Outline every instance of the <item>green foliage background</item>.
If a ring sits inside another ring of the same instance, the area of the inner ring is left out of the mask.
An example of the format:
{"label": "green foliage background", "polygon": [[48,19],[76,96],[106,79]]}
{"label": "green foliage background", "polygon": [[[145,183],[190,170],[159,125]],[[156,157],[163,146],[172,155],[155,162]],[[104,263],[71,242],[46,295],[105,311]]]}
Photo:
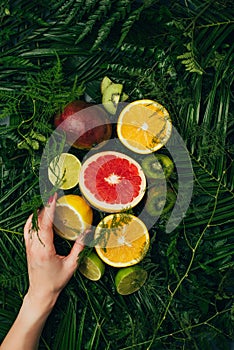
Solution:
{"label": "green foliage background", "polygon": [[[233,233],[233,188],[234,184],[233,151],[233,133],[234,129],[233,108],[233,3],[227,0],[193,0],[189,1],[151,0],[138,1],[122,0],[50,0],[44,1],[0,0],[0,117],[3,124],[0,128],[0,179],[1,183],[0,214],[0,340],[4,337],[16,315],[28,285],[25,251],[22,233],[26,218],[41,205],[38,176],[41,155],[46,141],[53,131],[53,116],[68,102],[76,98],[84,98],[87,93],[97,104],[101,102],[100,83],[104,75],[123,84],[130,101],[147,97],[158,101],[169,110],[173,123],[185,141],[193,164],[194,176],[194,194],[187,213],[179,227],[169,234],[165,232],[166,217],[161,218],[151,230],[152,240],[151,250],[142,263],[149,273],[149,278],[140,291],[125,297],[116,294],[113,282],[115,271],[107,268],[104,277],[97,283],[87,280],[77,273],[62,293],[46,325],[41,338],[40,349],[56,350],[91,349],[137,350],[144,349],[191,349],[208,350],[216,346],[223,350],[230,348],[234,326],[233,292],[234,288],[233,257],[234,246]],[[65,252],[70,249],[69,242],[58,242],[58,248]],[[10,117],[10,125],[5,124],[6,117]]]}

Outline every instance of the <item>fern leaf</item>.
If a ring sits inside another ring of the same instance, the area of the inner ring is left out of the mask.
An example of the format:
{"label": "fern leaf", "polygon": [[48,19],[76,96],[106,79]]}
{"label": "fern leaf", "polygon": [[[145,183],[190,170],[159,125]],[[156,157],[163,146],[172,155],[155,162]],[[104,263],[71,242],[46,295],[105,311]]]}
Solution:
{"label": "fern leaf", "polygon": [[185,65],[185,69],[191,73],[196,73],[201,75],[205,72],[204,71],[195,58],[195,57],[192,51],[188,51],[190,52],[185,52],[184,54],[177,56],[177,59],[183,60],[180,62]]}
{"label": "fern leaf", "polygon": [[118,1],[116,6],[113,10],[112,14],[110,16],[98,31],[98,33],[95,41],[92,47],[93,50],[97,49],[106,39],[109,35],[111,31],[111,30],[116,22],[121,20],[121,19],[125,18],[126,14],[130,11],[130,6],[131,2],[130,0],[124,1],[125,0],[121,0],[119,1]]}
{"label": "fern leaf", "polygon": [[130,13],[128,17],[129,18],[126,18],[121,29],[121,35],[119,41],[117,45],[118,47],[121,46],[124,41],[130,30],[136,21],[137,22],[142,12],[148,7],[149,7],[155,3],[155,1],[153,0],[148,0],[143,2],[143,5],[138,8]]}
{"label": "fern leaf", "polygon": [[106,15],[106,13],[110,10],[111,6],[111,1],[109,0],[101,0],[96,10],[90,15],[89,16],[82,34],[80,35],[76,41],[76,44],[83,40],[93,29],[95,25],[102,17]]}

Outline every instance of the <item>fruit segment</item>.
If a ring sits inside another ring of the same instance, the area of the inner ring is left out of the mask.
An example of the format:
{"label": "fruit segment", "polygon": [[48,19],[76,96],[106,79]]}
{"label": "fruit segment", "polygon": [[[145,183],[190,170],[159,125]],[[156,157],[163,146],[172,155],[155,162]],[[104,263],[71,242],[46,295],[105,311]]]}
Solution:
{"label": "fruit segment", "polygon": [[107,161],[103,166],[99,168],[96,175],[96,179],[97,197],[111,204],[127,204],[133,200],[138,194],[140,190],[141,178],[138,174],[138,168],[133,164],[129,163],[129,161],[125,159],[118,159],[114,158],[114,159]]}

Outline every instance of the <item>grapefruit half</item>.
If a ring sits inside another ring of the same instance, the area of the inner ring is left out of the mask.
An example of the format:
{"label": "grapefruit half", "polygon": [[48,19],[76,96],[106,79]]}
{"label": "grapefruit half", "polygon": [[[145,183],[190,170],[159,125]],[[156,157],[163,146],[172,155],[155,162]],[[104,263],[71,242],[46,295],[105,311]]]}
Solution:
{"label": "grapefruit half", "polygon": [[132,208],[138,204],[144,196],[146,188],[146,179],[143,171],[140,165],[135,160],[128,156],[119,152],[109,151],[104,151],[91,156],[82,164],[80,172],[79,181],[80,190],[91,206],[102,211],[112,213],[121,211]]}

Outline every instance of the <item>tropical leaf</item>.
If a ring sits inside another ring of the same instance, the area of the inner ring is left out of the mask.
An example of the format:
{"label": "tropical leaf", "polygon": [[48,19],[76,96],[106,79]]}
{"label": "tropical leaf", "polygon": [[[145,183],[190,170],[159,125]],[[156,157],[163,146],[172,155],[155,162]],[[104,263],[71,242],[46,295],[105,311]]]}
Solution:
{"label": "tropical leaf", "polygon": [[[127,297],[116,294],[114,281],[116,270],[106,265],[106,273],[99,282],[93,282],[76,273],[62,293],[44,328],[39,348],[48,350],[63,349],[136,349],[210,349],[214,346],[227,350],[233,338],[233,188],[234,184],[233,149],[233,45],[232,41],[233,19],[233,1],[208,1],[194,0],[185,2],[84,0],[34,1],[10,0],[0,3],[0,18],[1,22],[0,41],[1,48],[0,59],[0,115],[2,124],[0,128],[0,287],[0,340],[4,337],[17,314],[28,285],[24,243],[22,234],[26,218],[44,203],[51,190],[45,182],[42,193],[39,184],[39,168],[45,143],[53,131],[53,115],[74,98],[85,98],[86,94],[96,103],[101,103],[100,83],[105,74],[118,83],[122,83],[130,101],[143,98],[153,99],[163,104],[169,111],[174,125],[185,143],[192,162],[194,179],[192,199],[185,216],[174,230],[168,234],[165,229],[171,213],[160,218],[150,230],[151,247],[142,264],[148,273],[148,280],[139,291]],[[55,244],[59,253],[66,255],[72,247],[70,243],[55,236]],[[64,146],[64,139],[60,145],[54,144],[46,156],[50,157]],[[170,179],[170,186],[178,193],[178,173]],[[182,177],[186,181],[186,170]],[[73,151],[81,157],[80,151]]]}

